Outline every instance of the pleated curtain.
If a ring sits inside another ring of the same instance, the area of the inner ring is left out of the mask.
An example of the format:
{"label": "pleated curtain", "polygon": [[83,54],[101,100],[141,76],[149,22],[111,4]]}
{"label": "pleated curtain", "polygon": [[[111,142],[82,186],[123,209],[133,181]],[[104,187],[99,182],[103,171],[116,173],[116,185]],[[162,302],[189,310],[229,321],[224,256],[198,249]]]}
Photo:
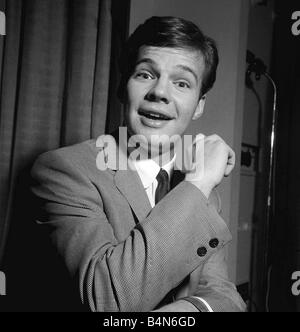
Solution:
{"label": "pleated curtain", "polygon": [[[43,152],[96,137],[110,129],[111,125],[117,126],[121,121],[121,106],[116,99],[117,81],[117,53],[127,32],[126,21],[126,7],[129,1],[95,0],[1,0],[0,4],[6,15],[6,37],[0,36],[0,72],[1,76],[0,95],[0,262],[6,252],[8,234],[12,232],[12,238],[16,238],[22,229],[27,229],[25,217],[29,218],[30,214],[26,216],[28,186],[30,186],[30,169],[37,156]],[[15,244],[14,252],[19,251]]]}

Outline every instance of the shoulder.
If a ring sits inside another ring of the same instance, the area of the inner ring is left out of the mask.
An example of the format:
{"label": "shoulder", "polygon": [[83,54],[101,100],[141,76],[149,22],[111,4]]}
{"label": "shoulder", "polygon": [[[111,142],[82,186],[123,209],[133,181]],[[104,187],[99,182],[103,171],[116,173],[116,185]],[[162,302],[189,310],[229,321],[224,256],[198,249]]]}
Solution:
{"label": "shoulder", "polygon": [[78,172],[86,174],[88,176],[91,174],[96,174],[98,170],[97,167],[97,158],[99,158],[99,153],[102,148],[97,146],[97,139],[92,139],[77,144],[49,151],[42,154],[37,158],[34,164],[32,169],[32,173],[35,174],[41,172],[59,171],[62,173],[67,173]]}
{"label": "shoulder", "polygon": [[[119,154],[119,148],[114,137],[111,135],[102,135],[97,138],[85,141],[80,143],[46,152],[40,155],[36,160],[33,166],[32,171],[33,177],[40,174],[44,175],[49,173],[54,174],[67,175],[80,175],[89,178],[92,182],[96,181],[98,182],[102,179],[107,177],[111,178],[112,174],[117,170],[116,163],[116,158]],[[127,158],[124,163],[127,165]]]}
{"label": "shoulder", "polygon": [[59,162],[68,161],[75,164],[80,163],[80,160],[87,160],[95,158],[97,153],[96,144],[96,140],[89,140],[76,144],[60,148],[54,150],[48,151],[40,155],[37,159],[37,163],[44,162]]}

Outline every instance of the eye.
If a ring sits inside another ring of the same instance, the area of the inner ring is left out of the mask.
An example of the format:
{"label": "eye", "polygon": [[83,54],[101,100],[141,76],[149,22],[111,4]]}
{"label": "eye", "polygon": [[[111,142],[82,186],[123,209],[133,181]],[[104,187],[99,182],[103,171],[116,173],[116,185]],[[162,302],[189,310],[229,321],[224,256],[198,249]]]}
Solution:
{"label": "eye", "polygon": [[190,84],[185,81],[178,81],[174,83],[180,88],[185,89],[187,88],[188,89],[190,88]]}
{"label": "eye", "polygon": [[144,71],[139,71],[141,72],[137,72],[135,75],[135,77],[140,79],[147,80],[153,79],[153,75],[151,73]]}

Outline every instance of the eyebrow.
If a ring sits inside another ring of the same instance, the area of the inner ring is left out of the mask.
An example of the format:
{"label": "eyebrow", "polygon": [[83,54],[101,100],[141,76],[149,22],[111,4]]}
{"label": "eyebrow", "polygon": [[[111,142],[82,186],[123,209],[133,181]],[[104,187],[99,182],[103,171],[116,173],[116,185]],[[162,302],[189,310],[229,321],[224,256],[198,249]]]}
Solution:
{"label": "eyebrow", "polygon": [[[189,66],[183,65],[177,65],[176,68],[178,68],[184,71],[186,71],[192,74],[198,84],[199,79],[197,75]],[[156,65],[156,62],[150,58],[143,58],[138,61],[137,60],[136,66],[140,65],[142,63],[147,63],[152,65]]]}
{"label": "eyebrow", "polygon": [[137,66],[142,63],[148,63],[154,65],[156,64],[155,61],[154,61],[150,58],[143,58],[139,60],[138,60],[136,64],[134,65]]}
{"label": "eyebrow", "polygon": [[199,80],[197,75],[190,67],[183,65],[177,65],[176,67],[188,72],[192,74],[194,77],[197,83],[198,83]]}

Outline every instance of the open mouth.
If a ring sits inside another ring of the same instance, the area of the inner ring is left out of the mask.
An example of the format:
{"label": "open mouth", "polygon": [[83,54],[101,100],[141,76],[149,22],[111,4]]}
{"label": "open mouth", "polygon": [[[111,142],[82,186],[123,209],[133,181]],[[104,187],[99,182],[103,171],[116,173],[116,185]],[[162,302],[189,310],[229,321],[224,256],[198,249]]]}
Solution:
{"label": "open mouth", "polygon": [[161,120],[165,121],[172,120],[173,118],[164,114],[158,112],[150,111],[140,110],[139,109],[138,114],[152,120]]}

